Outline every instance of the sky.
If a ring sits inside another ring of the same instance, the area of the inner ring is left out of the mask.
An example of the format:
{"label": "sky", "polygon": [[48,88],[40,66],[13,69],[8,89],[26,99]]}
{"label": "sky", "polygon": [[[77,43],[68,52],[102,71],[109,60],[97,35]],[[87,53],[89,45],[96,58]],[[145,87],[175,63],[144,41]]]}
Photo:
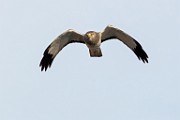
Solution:
{"label": "sky", "polygon": [[[58,0],[0,0],[0,53],[1,57],[0,61],[1,65],[0,70],[0,120],[97,120],[180,120],[180,114],[180,52],[179,48],[180,40],[179,28],[180,24],[180,0],[90,0],[66,0],[62,1]],[[107,25],[112,25],[124,31],[134,37],[143,47],[149,57],[149,63],[145,64],[137,59],[134,53],[122,43],[116,40],[107,41],[101,45],[103,57],[99,58],[90,58],[87,47],[82,44],[71,44],[64,48],[56,57],[50,69],[45,72],[40,72],[39,63],[47,46],[59,35],[63,32],[69,29],[74,29],[83,34],[87,31],[91,30],[98,31],[103,31]]]}

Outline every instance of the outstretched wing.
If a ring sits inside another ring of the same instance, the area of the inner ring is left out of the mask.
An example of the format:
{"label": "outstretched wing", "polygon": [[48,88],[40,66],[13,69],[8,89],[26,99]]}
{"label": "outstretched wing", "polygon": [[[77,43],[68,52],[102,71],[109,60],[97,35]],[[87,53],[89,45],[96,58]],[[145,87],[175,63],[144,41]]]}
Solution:
{"label": "outstretched wing", "polygon": [[115,38],[120,40],[121,41],[131,49],[136,55],[139,59],[140,61],[141,59],[144,63],[147,62],[148,64],[148,56],[144,50],[143,49],[141,45],[133,38],[132,37],[121,30],[117,28],[115,28],[111,26],[107,26],[103,32],[102,33],[102,42],[103,42],[107,40]]}
{"label": "outstretched wing", "polygon": [[48,46],[46,50],[45,50],[43,55],[44,55],[41,61],[39,66],[41,67],[41,71],[43,71],[45,68],[45,72],[49,66],[50,67],[53,61],[56,56],[64,47],[70,43],[76,42],[83,43],[84,43],[83,39],[83,35],[80,34],[72,30],[69,30],[63,33],[59,36]]}

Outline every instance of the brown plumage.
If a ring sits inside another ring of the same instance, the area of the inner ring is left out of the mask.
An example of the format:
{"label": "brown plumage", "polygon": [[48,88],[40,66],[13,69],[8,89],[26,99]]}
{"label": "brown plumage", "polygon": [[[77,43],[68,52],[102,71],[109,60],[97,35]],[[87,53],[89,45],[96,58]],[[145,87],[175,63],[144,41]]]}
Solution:
{"label": "brown plumage", "polygon": [[63,33],[54,40],[47,48],[44,53],[44,55],[40,63],[41,71],[45,70],[46,71],[48,67],[50,67],[53,61],[56,56],[64,47],[70,43],[78,42],[79,43],[84,43],[89,48],[89,52],[91,57],[101,57],[102,55],[101,49],[100,47],[101,43],[107,40],[113,39],[117,39],[121,41],[135,53],[137,57],[145,63],[148,63],[148,56],[139,43],[133,38],[132,37],[121,30],[117,28],[111,26],[107,26],[104,30],[105,31],[101,32],[90,31],[83,35],[84,34],[80,34],[71,29]]}

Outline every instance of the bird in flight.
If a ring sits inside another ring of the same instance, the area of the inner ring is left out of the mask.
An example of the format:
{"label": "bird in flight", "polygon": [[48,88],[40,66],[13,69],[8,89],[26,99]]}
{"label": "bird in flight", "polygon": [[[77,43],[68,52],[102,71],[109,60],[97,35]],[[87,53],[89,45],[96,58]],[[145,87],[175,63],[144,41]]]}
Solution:
{"label": "bird in flight", "polygon": [[87,33],[83,34],[81,34],[71,29],[70,29],[66,31],[60,35],[48,46],[44,52],[42,60],[40,62],[41,71],[45,70],[46,71],[49,66],[50,68],[53,61],[56,56],[64,47],[70,43],[82,43],[86,45],[88,47],[89,51],[91,57],[101,57],[102,55],[101,49],[100,46],[102,42],[113,39],[117,39],[121,41],[135,53],[139,60],[141,60],[145,63],[148,63],[148,56],[139,43],[132,37],[126,33],[121,30],[110,25],[106,27],[103,32],[88,31]]}

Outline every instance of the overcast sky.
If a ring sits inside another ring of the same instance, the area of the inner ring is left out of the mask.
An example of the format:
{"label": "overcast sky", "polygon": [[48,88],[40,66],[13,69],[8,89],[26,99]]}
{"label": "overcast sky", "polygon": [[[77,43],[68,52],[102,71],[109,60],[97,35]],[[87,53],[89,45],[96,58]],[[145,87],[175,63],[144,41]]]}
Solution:
{"label": "overcast sky", "polygon": [[[179,47],[180,41],[180,12],[180,0],[89,0],[0,0],[0,59],[0,120],[180,120],[180,51]],[[90,58],[87,47],[82,44],[70,44],[61,51],[55,59],[50,69],[45,72],[40,72],[39,63],[46,48],[58,35],[70,28],[82,33],[90,30],[101,31],[110,24],[123,30],[140,42],[149,57],[149,63],[145,64],[137,59],[134,53],[122,43],[116,40],[105,42],[101,46],[103,57],[99,58]]]}

